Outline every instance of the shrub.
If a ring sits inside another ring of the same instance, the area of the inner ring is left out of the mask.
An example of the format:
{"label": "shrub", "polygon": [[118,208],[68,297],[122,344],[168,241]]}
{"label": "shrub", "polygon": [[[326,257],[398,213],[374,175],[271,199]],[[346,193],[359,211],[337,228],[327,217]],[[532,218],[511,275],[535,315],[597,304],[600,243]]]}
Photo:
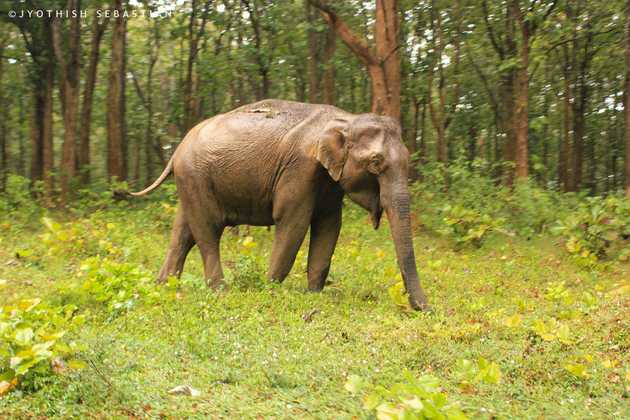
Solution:
{"label": "shrub", "polygon": [[[115,262],[106,258],[92,257],[84,261],[81,268],[86,278],[83,284],[83,291],[87,292],[88,300],[93,300],[106,306],[110,316],[116,316],[131,309],[142,299],[153,302],[160,298],[160,291],[154,285],[151,273],[132,264]],[[173,277],[168,285],[172,289],[176,288],[176,281]]]}
{"label": "shrub", "polygon": [[628,239],[630,235],[630,201],[616,196],[610,196],[606,198],[600,197],[590,197],[581,202],[576,210],[562,220],[558,221],[552,232],[563,236],[566,241],[565,246],[568,252],[587,265],[593,264],[607,257],[613,249],[618,251],[620,259],[626,259],[630,252],[628,248]]}
{"label": "shrub", "polygon": [[[16,386],[36,388],[54,373],[60,373],[66,366],[66,362],[62,361],[78,352],[81,348],[74,342],[68,342],[63,339],[68,329],[83,322],[83,315],[76,315],[77,307],[73,305],[67,305],[59,307],[50,307],[41,303],[40,299],[21,300],[18,304],[0,307],[0,395],[9,391]],[[81,367],[81,363],[75,360],[69,360],[67,366],[73,368]]]}
{"label": "shrub", "polygon": [[31,194],[31,182],[26,178],[17,175],[9,174],[5,191],[0,196],[0,223],[5,224],[24,224],[37,218],[41,214],[42,209]]}
{"label": "shrub", "polygon": [[116,225],[112,223],[105,223],[90,219],[81,219],[65,223],[60,223],[48,217],[44,217],[41,222],[47,230],[41,236],[42,242],[47,248],[49,254],[56,255],[72,255],[77,257],[96,256],[121,256],[124,250],[115,246],[111,239],[112,234],[116,229]]}
{"label": "shrub", "polygon": [[443,231],[454,238],[457,249],[467,244],[471,244],[478,248],[482,246],[481,245],[489,232],[499,230],[503,222],[503,219],[494,219],[490,216],[486,214],[482,214],[478,211],[465,208],[459,205],[447,205],[442,210],[444,216],[443,221],[446,226]]}
{"label": "shrub", "polygon": [[238,240],[238,247],[239,253],[235,261],[228,265],[226,272],[226,280],[237,288],[241,290],[260,289],[266,287],[269,283],[266,279],[265,272],[262,264],[260,260],[261,256],[252,251],[258,246],[253,237],[248,235],[243,238]]}
{"label": "shrub", "polygon": [[369,383],[359,376],[354,375],[350,376],[345,386],[347,390],[353,394],[363,394],[363,409],[370,411],[375,411],[378,419],[451,419],[455,420],[467,418],[457,405],[449,402],[446,395],[440,391],[439,379],[427,374],[417,378],[408,372],[404,372],[404,381],[395,384],[388,388]]}
{"label": "shrub", "polygon": [[574,195],[567,194],[563,195],[537,186],[530,181],[521,181],[516,183],[513,189],[501,188],[498,193],[497,200],[499,207],[498,211],[506,218],[509,228],[522,236],[527,237],[544,232],[555,222],[569,211],[569,203]]}

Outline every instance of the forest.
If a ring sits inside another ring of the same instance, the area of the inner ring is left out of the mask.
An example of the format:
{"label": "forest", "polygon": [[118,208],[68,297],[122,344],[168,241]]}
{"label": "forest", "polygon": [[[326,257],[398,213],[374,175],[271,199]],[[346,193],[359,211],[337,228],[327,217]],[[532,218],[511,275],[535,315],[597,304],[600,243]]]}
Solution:
{"label": "forest", "polygon": [[[624,418],[630,413],[630,0],[0,0],[0,418],[173,417],[448,419],[483,418]],[[334,106],[354,114],[372,113],[397,120],[409,155],[410,218],[418,275],[433,310],[420,313],[409,307],[391,218],[373,231],[366,212],[346,197],[343,203],[343,225],[323,293],[305,293],[305,277],[310,265],[307,245],[298,250],[294,267],[283,284],[270,283],[266,274],[276,228],[242,226],[226,230],[221,247],[228,290],[216,291],[205,287],[203,255],[191,254],[183,274],[154,285],[178,208],[176,185],[171,179],[147,199],[129,195],[154,183],[187,133],[204,119],[268,98]]]}

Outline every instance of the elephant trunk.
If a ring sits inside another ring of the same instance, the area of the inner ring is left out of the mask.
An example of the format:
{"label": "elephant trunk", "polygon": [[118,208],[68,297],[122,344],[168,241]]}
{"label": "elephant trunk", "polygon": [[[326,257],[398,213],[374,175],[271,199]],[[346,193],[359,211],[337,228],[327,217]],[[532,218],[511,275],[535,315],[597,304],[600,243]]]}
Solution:
{"label": "elephant trunk", "polygon": [[425,295],[419,281],[415,260],[410,219],[410,199],[407,184],[406,174],[399,174],[393,177],[387,176],[379,177],[381,200],[382,205],[387,215],[389,222],[397,256],[398,263],[409,298],[410,305],[417,310],[428,310],[429,306]]}

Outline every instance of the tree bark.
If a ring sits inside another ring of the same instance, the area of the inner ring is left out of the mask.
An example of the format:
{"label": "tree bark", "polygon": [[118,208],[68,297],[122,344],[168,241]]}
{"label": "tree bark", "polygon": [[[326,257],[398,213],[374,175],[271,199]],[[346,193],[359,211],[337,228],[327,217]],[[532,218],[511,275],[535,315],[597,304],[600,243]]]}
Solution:
{"label": "tree bark", "polygon": [[[76,149],[79,105],[80,37],[80,17],[70,17],[69,30],[65,35],[62,33],[60,20],[55,19],[52,24],[53,50],[59,66],[59,88],[61,95],[61,100],[64,129],[64,139],[62,151],[61,170],[61,181],[62,203],[64,204],[72,197],[71,184],[76,174],[77,154]],[[65,9],[79,12],[81,7],[79,0],[68,0]]]}
{"label": "tree bark", "polygon": [[[108,177],[110,181],[115,178],[119,181],[125,181],[127,177],[126,147],[125,112],[125,84],[126,74],[125,69],[126,19],[120,18],[114,20],[112,34],[111,59],[110,63],[107,114],[107,137],[108,141],[107,162]],[[113,8],[122,14],[123,10],[122,0],[115,0]]]}
{"label": "tree bark", "polygon": [[322,85],[323,83],[322,92],[323,96],[322,101],[326,104],[334,105],[336,101],[335,76],[335,65],[333,60],[336,49],[336,35],[334,29],[329,27],[325,34],[324,49],[322,63],[323,67]]}
{"label": "tree bark", "polygon": [[49,65],[44,69],[45,79],[43,90],[41,115],[40,130],[42,153],[42,172],[41,172],[44,183],[45,194],[47,203],[50,206],[54,186],[53,173],[54,166],[53,135],[53,101],[54,79],[54,71],[52,58],[49,53]]}
{"label": "tree bark", "polygon": [[571,117],[572,109],[572,105],[571,73],[568,46],[565,44],[563,48],[563,98],[562,112],[563,117],[562,122],[562,137],[560,142],[558,168],[559,176],[559,182],[562,186],[564,192],[574,191],[573,178],[570,173],[572,152],[571,143],[571,130],[572,122]]}
{"label": "tree bark", "polygon": [[319,55],[317,33],[314,27],[316,18],[315,13],[316,12],[309,2],[305,2],[305,13],[308,27],[307,32],[307,40],[308,52],[307,63],[308,85],[308,101],[311,103],[317,103],[319,100],[319,61],[320,53]]}
{"label": "tree bark", "polygon": [[80,171],[81,181],[82,185],[87,185],[90,181],[90,136],[91,128],[93,99],[97,75],[97,71],[100,55],[100,44],[107,25],[107,20],[100,21],[95,15],[92,25],[92,32],[90,52],[83,93],[79,131],[78,171]]}
{"label": "tree bark", "polygon": [[188,34],[189,48],[186,71],[186,77],[184,87],[184,130],[183,135],[198,122],[200,111],[198,93],[198,75],[196,71],[196,67],[198,56],[200,49],[199,42],[203,37],[205,33],[208,15],[211,1],[207,0],[201,13],[201,18],[200,23],[196,22],[199,14],[197,0],[192,0],[191,11],[188,28]]}
{"label": "tree bark", "polygon": [[[454,48],[453,73],[452,77],[456,79],[453,86],[447,86],[447,79],[442,57],[447,46],[443,28],[442,17],[434,1],[431,8],[431,26],[432,34],[431,39],[433,60],[429,65],[429,69],[427,73],[428,91],[428,104],[431,120],[435,130],[437,143],[436,151],[438,162],[448,164],[448,144],[447,131],[459,101],[459,92],[460,88],[459,77],[459,70],[461,58],[461,44],[460,40],[461,24],[461,6],[459,0],[455,4],[453,20],[454,24],[452,39],[450,43]],[[437,85],[434,86],[435,72],[437,66]],[[452,92],[452,98],[448,99],[448,91]]]}
{"label": "tree bark", "polygon": [[389,116],[400,121],[400,97],[401,79],[400,70],[398,2],[394,0],[376,0],[376,8],[374,28],[375,48],[370,48],[366,40],[358,37],[329,5],[317,0],[307,0],[315,7],[319,9],[323,17],[345,44],[361,61],[367,68],[371,83],[371,110],[375,113]]}
{"label": "tree bark", "polygon": [[624,129],[625,147],[625,162],[624,169],[625,185],[625,193],[626,197],[630,197],[630,0],[626,0],[624,15],[624,48],[625,70],[624,97],[624,121],[625,125]]}
{"label": "tree bark", "polygon": [[515,79],[514,113],[515,159],[515,174],[518,179],[525,179],[529,176],[528,165],[529,160],[528,141],[528,114],[529,104],[528,100],[529,94],[529,70],[530,30],[530,23],[525,19],[523,10],[521,9],[520,0],[513,0],[513,5],[516,18],[520,28],[521,36],[519,48],[519,61]]}
{"label": "tree bark", "polygon": [[52,52],[52,46],[51,23],[49,19],[29,19],[25,20],[15,20],[30,56],[32,69],[28,74],[31,87],[32,110],[30,126],[31,159],[30,166],[30,175],[34,186],[37,181],[43,181],[44,189],[44,197],[47,205],[51,204],[54,181],[52,176],[53,164],[53,136],[52,127],[54,76],[54,66],[55,62]]}
{"label": "tree bark", "polygon": [[6,188],[6,179],[8,171],[7,164],[7,133],[8,105],[5,100],[3,81],[4,77],[4,70],[3,66],[4,62],[4,40],[0,38],[0,192],[4,192]]}

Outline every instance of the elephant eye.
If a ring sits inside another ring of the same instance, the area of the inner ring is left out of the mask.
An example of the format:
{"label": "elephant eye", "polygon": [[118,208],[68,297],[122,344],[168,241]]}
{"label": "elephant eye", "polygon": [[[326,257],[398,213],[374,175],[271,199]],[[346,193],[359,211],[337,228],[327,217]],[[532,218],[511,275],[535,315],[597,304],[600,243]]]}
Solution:
{"label": "elephant eye", "polygon": [[370,163],[373,164],[379,165],[383,160],[383,156],[380,154],[373,154],[370,159]]}
{"label": "elephant eye", "polygon": [[372,173],[378,175],[382,170],[382,164],[384,159],[382,155],[380,154],[375,154],[370,157],[370,160],[368,166],[368,170]]}

